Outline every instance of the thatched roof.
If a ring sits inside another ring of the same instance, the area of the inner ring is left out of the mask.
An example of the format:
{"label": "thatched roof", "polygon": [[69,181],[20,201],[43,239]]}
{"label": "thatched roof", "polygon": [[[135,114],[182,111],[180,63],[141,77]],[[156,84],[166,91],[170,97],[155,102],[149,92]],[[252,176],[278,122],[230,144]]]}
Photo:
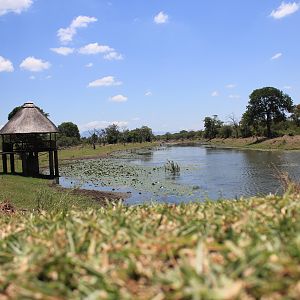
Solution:
{"label": "thatched roof", "polygon": [[34,133],[38,134],[51,133],[58,133],[58,129],[32,102],[27,102],[22,107],[8,122],[0,131],[0,135],[13,134],[27,134]]}

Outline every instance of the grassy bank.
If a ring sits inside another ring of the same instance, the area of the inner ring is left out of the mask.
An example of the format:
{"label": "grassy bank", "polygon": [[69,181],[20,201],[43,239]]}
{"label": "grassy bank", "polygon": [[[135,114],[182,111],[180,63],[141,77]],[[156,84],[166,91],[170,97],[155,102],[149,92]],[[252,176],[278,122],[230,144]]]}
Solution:
{"label": "grassy bank", "polygon": [[119,144],[100,146],[98,145],[95,150],[94,150],[92,146],[88,145],[82,145],[61,150],[59,153],[59,160],[62,161],[76,159],[85,159],[103,157],[107,156],[112,153],[116,151],[120,151],[127,150],[143,148],[153,147],[157,145],[157,143],[132,143],[130,144]]}
{"label": "grassy bank", "polygon": [[35,213],[0,214],[0,299],[7,299],[106,299],[282,299],[300,299],[300,197],[290,193],[281,198],[272,196],[247,200],[173,206],[158,205],[137,207],[126,207],[119,205],[99,209],[54,211]]}
{"label": "grassy bank", "polygon": [[106,204],[106,201],[111,201],[123,198],[123,195],[116,193],[79,190],[68,190],[59,188],[50,181],[42,179],[28,178],[17,176],[6,175],[4,176],[0,176],[0,202],[9,202],[18,209],[29,211],[39,209],[47,210],[55,208],[62,209],[69,209],[73,207],[78,209],[97,208]]}
{"label": "grassy bank", "polygon": [[214,146],[224,147],[239,148],[251,149],[258,150],[300,150],[300,136],[285,136],[281,137],[269,139],[252,137],[250,138],[241,138],[235,139],[231,138],[225,139],[213,139],[210,141],[204,143]]}

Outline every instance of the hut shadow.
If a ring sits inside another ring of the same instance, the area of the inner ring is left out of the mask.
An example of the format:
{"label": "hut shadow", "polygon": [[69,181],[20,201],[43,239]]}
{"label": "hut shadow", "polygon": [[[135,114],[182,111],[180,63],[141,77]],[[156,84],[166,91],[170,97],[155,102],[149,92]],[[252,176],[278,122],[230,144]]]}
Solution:
{"label": "hut shadow", "polygon": [[43,179],[48,180],[55,180],[58,184],[59,182],[59,177],[53,176],[52,175],[40,174],[32,176],[33,175],[25,175],[22,173],[21,172],[9,173],[0,172],[0,176],[17,176],[27,178]]}

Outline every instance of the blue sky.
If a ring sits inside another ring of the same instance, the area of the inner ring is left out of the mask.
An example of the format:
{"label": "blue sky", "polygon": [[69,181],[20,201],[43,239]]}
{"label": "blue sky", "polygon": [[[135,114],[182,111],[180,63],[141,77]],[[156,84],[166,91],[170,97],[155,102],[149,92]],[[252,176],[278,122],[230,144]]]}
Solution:
{"label": "blue sky", "polygon": [[233,112],[238,119],[245,110],[249,95],[253,89],[265,86],[274,86],[287,92],[296,103],[300,103],[300,11],[298,2],[247,0],[215,0],[209,1],[193,0],[31,0],[0,0],[0,124],[4,124],[11,109],[29,100],[34,102],[50,114],[52,120],[58,124],[64,121],[74,121],[83,131],[97,127],[104,127],[113,122],[132,128],[147,125],[156,131],[175,131],[185,129],[202,129],[204,117],[216,114],[225,122]]}

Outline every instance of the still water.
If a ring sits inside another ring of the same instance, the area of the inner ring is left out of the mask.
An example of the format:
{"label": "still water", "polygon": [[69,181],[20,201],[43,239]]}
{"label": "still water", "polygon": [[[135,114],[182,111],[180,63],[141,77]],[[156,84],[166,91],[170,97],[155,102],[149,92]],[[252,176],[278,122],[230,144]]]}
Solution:
{"label": "still water", "polygon": [[[176,176],[165,174],[165,180],[179,185],[193,187],[193,195],[178,195],[170,193],[164,195],[152,194],[144,190],[142,193],[129,186],[114,186],[116,191],[129,192],[133,195],[126,202],[130,204],[145,202],[149,201],[149,199],[164,202],[171,202],[176,203],[184,201],[203,200],[207,198],[216,200],[222,198],[230,199],[260,195],[265,195],[272,193],[278,194],[282,193],[282,186],[279,177],[279,173],[288,172],[290,177],[294,180],[300,181],[300,152],[291,152],[243,150],[212,148],[208,148],[204,146],[175,146],[154,150],[143,155],[136,155],[118,159],[130,165],[146,167],[163,167],[167,160],[171,160],[179,164],[181,170],[180,175]],[[81,188],[108,190],[112,190],[110,186],[103,187],[99,187],[87,181]],[[70,186],[68,178],[62,178],[62,186]]]}
{"label": "still water", "polygon": [[211,199],[228,198],[239,198],[243,196],[265,195],[271,193],[282,193],[282,186],[278,176],[280,172],[288,172],[291,178],[297,181],[300,179],[300,152],[285,152],[223,149],[213,148],[207,148],[203,146],[176,146],[174,147],[168,147],[164,150],[153,151],[150,155],[142,156],[138,159],[127,160],[132,164],[154,166],[161,166],[168,160],[172,160],[178,163],[182,169],[188,166],[189,172],[181,172],[180,176],[170,178],[169,180],[174,180],[180,184],[185,184],[199,187],[199,196],[201,193],[201,199],[205,195]]}

